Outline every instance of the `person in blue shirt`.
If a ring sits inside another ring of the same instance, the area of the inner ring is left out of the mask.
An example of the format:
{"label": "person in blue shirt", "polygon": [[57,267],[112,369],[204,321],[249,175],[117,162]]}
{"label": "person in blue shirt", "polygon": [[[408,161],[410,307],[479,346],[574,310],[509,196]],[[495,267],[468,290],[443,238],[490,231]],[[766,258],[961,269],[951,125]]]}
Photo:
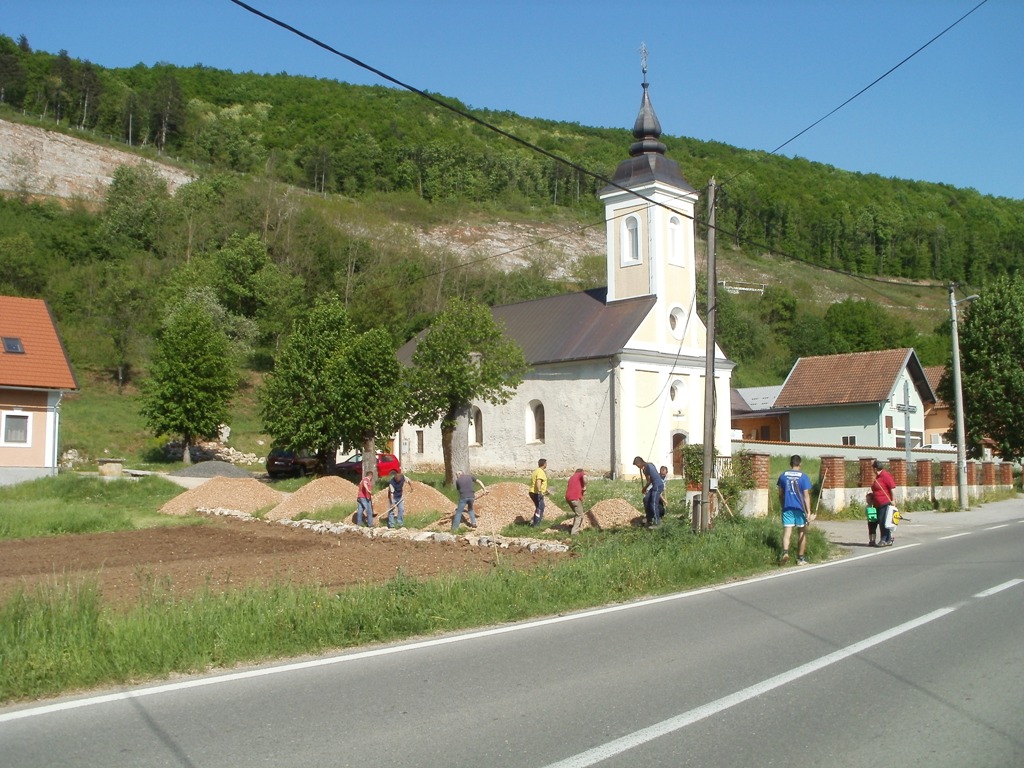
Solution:
{"label": "person in blue shirt", "polygon": [[637,456],[632,463],[640,470],[644,484],[642,491],[644,510],[648,527],[656,527],[660,525],[661,519],[660,499],[664,490],[664,482],[655,464],[651,462],[646,462],[642,457]]}
{"label": "person in blue shirt", "polygon": [[800,468],[802,459],[799,455],[793,455],[790,460],[790,469],[781,474],[777,482],[782,518],[783,530],[781,564],[786,564],[790,558],[789,550],[793,528],[798,528],[798,565],[806,564],[806,527],[809,521],[811,480]]}

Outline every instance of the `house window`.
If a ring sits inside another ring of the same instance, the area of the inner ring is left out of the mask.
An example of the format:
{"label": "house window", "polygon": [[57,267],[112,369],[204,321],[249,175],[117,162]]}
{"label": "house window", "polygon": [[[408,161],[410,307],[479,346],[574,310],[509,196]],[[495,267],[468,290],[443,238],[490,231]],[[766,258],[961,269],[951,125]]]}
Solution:
{"label": "house window", "polygon": [[6,413],[3,416],[3,425],[2,442],[6,445],[16,445],[27,446],[29,443],[29,420],[30,418],[28,414]]}
{"label": "house window", "polygon": [[760,426],[759,439],[762,441],[771,441],[771,427],[767,425]]}
{"label": "house window", "polygon": [[482,414],[479,408],[473,407],[470,414],[470,424],[473,429],[473,437],[471,445],[483,445],[483,421]]}
{"label": "house window", "polygon": [[545,440],[545,413],[543,404],[537,401],[533,401],[530,405],[527,427],[527,441],[543,443]]}
{"label": "house window", "polygon": [[417,446],[417,454],[424,454],[424,430],[417,430],[416,434]]}
{"label": "house window", "polygon": [[16,354],[24,354],[24,348],[20,338],[14,337],[2,337],[3,353]]}
{"label": "house window", "polygon": [[624,265],[640,263],[640,226],[639,219],[635,216],[630,215],[624,221],[622,231],[622,262]]}
{"label": "house window", "polygon": [[842,444],[845,446],[856,446],[856,436],[842,436]]}

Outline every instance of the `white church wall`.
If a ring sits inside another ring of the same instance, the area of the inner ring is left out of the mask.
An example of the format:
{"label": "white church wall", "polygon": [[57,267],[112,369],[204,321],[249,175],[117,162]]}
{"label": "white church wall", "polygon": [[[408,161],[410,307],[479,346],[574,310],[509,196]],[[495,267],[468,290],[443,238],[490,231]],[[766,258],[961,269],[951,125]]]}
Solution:
{"label": "white church wall", "polygon": [[[470,427],[470,467],[474,473],[513,474],[529,474],[536,466],[539,458],[547,458],[550,473],[555,476],[568,475],[578,466],[592,474],[603,475],[609,471],[610,439],[609,364],[606,360],[540,367],[528,374],[512,399],[504,405],[497,406],[475,401],[482,420],[483,443],[474,445],[475,424]],[[409,437],[410,451],[404,465],[410,471],[433,471],[443,466],[440,427],[436,424],[426,428],[405,425],[402,432]],[[544,408],[544,440],[535,440],[533,406],[539,402]],[[423,454],[417,453],[416,430],[423,430]]]}

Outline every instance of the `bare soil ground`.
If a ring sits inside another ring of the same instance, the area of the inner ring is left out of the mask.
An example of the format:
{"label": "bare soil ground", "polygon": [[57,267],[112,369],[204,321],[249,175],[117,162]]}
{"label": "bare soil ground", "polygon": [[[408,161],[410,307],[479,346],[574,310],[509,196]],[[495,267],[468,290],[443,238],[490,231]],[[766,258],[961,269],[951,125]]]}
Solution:
{"label": "bare soil ground", "polygon": [[426,578],[444,573],[488,572],[498,564],[527,569],[566,556],[514,548],[499,550],[457,542],[417,542],[404,539],[370,539],[357,534],[327,535],[280,525],[229,517],[205,519],[203,524],[119,532],[45,537],[0,542],[0,600],[4,600],[21,587],[30,591],[41,585],[64,586],[89,581],[97,583],[105,603],[124,606],[133,603],[142,594],[155,589],[182,597],[207,589],[219,593],[248,586],[281,583],[316,585],[335,591],[360,583],[380,583],[394,578],[399,571],[413,578]]}
{"label": "bare soil ground", "polygon": [[[325,533],[278,523],[332,508],[347,522],[353,522],[356,486],[338,477],[318,478],[291,494],[281,493],[251,477],[214,477],[168,501],[160,511],[167,515],[193,517],[198,524],[118,532],[44,537],[0,542],[0,601],[6,600],[19,589],[96,583],[106,604],[129,606],[143,594],[156,593],[184,597],[206,590],[217,593],[248,587],[285,583],[320,586],[335,592],[351,585],[384,583],[399,574],[422,579],[442,574],[486,572],[498,566],[528,569],[566,558],[568,554],[516,546],[500,547],[473,545],[467,536],[450,541],[415,541],[412,536],[365,536],[358,532]],[[529,522],[534,510],[523,483],[496,483],[477,498],[478,528],[470,535],[495,534],[513,522]],[[439,517],[428,529],[449,530],[453,519],[454,503],[434,488],[412,480],[406,499],[406,515],[436,513]],[[610,499],[591,506],[582,526],[605,529],[638,524],[643,516],[623,500]],[[374,496],[375,527],[386,525],[387,497],[383,490]],[[572,519],[561,522],[558,531],[567,535]],[[233,510],[230,515],[208,514],[215,510]]]}

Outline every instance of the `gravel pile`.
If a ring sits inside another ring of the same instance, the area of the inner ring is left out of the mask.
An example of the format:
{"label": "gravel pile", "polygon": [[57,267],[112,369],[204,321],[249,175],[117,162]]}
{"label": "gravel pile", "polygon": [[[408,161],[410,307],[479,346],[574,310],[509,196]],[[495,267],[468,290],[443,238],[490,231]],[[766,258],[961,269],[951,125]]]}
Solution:
{"label": "gravel pile", "polygon": [[266,519],[272,521],[294,518],[302,513],[312,513],[334,507],[346,507],[354,510],[357,486],[351,482],[338,476],[326,476],[314,480],[306,484],[286,498],[266,515]]}
{"label": "gravel pile", "polygon": [[[534,508],[533,503],[528,495],[528,485],[511,482],[503,482],[489,485],[486,492],[477,491],[474,508],[477,519],[477,532],[496,533],[514,522],[528,522],[532,519]],[[444,516],[430,527],[440,529],[450,529],[454,518],[455,504],[448,499]]]}
{"label": "gravel pile", "polygon": [[210,478],[217,477],[240,478],[252,478],[254,474],[242,468],[225,461],[212,460],[197,463],[168,474],[178,477]]}
{"label": "gravel pile", "polygon": [[[596,528],[603,530],[620,527],[627,527],[641,524],[645,521],[644,514],[623,499],[612,498],[604,500],[587,509],[585,504],[586,513],[581,528]],[[568,524],[571,529],[571,521]]]}
{"label": "gravel pile", "polygon": [[201,508],[227,508],[250,514],[255,513],[264,508],[277,506],[284,498],[283,494],[270,488],[249,475],[245,479],[215,476],[196,488],[180,494],[163,505],[159,511],[165,514],[181,516],[190,514]]}

